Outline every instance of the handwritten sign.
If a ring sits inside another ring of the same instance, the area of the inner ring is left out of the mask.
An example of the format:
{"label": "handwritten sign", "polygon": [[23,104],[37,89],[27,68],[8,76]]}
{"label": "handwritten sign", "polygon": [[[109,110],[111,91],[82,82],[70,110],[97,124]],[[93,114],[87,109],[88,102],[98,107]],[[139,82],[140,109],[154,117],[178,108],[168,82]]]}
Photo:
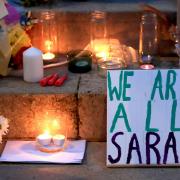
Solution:
{"label": "handwritten sign", "polygon": [[175,70],[171,69],[169,70],[151,70],[147,71],[141,70],[114,70],[108,71],[107,78],[107,166],[136,165],[179,165],[180,161],[180,70]]}

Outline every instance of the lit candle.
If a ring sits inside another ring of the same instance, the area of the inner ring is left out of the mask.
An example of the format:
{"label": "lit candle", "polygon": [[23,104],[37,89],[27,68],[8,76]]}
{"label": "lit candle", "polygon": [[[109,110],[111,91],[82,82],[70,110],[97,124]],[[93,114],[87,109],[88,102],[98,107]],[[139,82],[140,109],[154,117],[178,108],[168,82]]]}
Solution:
{"label": "lit candle", "polygon": [[104,51],[96,53],[96,57],[99,58],[103,58],[105,62],[106,58],[110,55],[108,54],[110,53]]}
{"label": "lit candle", "polygon": [[45,146],[50,145],[52,138],[52,137],[47,130],[44,134],[40,134],[36,139],[37,141],[40,145]]}
{"label": "lit candle", "polygon": [[37,82],[41,79],[42,79],[44,74],[43,71],[43,67],[42,52],[40,50],[33,47],[29,48],[27,50],[23,52],[23,71],[24,81],[31,82]]}
{"label": "lit candle", "polygon": [[149,70],[154,69],[154,65],[150,64],[144,64],[139,67],[144,70]]}
{"label": "lit candle", "polygon": [[63,146],[65,141],[65,136],[61,134],[59,134],[54,136],[53,137],[53,141],[54,145],[59,146]]}
{"label": "lit candle", "polygon": [[49,40],[46,40],[45,43],[46,53],[43,54],[43,60],[50,60],[54,58],[56,56],[51,52],[53,47],[53,42]]}
{"label": "lit candle", "polygon": [[53,53],[49,52],[46,53],[41,56],[43,56],[43,60],[50,60],[55,58],[55,55]]}

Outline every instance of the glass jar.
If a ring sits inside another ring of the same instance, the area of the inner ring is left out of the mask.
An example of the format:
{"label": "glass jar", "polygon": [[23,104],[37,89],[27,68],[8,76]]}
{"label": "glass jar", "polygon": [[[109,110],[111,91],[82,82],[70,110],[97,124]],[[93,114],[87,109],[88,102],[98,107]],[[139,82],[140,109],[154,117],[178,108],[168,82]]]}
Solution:
{"label": "glass jar", "polygon": [[55,17],[55,12],[49,11],[45,11],[43,12],[42,12],[40,21],[41,33],[41,49],[43,53],[43,59],[48,60],[53,59],[58,50],[57,43],[58,43],[57,34],[57,23]]}
{"label": "glass jar", "polygon": [[92,11],[91,18],[91,41],[95,40],[96,39],[103,39],[107,37],[106,22],[106,13],[101,11],[94,11],[93,13]]}
{"label": "glass jar", "polygon": [[154,59],[157,54],[158,38],[158,22],[156,14],[152,13],[144,13],[141,18],[140,31],[139,48],[139,59],[140,63],[142,66],[150,64],[151,66],[149,67],[152,67],[152,63]]}
{"label": "glass jar", "polygon": [[126,66],[124,62],[121,58],[115,57],[109,57],[105,59],[103,58],[99,58],[98,60],[98,64],[97,66],[98,70],[98,74],[102,77],[107,77],[107,70],[120,69],[124,69]]}
{"label": "glass jar", "polygon": [[109,49],[107,41],[107,37],[106,20],[106,13],[101,11],[93,11],[91,15],[91,48],[92,52],[96,55],[100,55],[101,56],[108,53]]}

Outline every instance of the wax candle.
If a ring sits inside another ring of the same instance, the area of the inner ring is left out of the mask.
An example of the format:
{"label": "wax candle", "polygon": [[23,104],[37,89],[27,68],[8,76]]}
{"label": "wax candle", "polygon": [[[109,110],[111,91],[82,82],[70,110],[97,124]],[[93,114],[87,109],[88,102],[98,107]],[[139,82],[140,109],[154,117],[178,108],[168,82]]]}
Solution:
{"label": "wax candle", "polygon": [[51,60],[55,58],[55,55],[53,53],[49,52],[48,52],[44,54],[43,55],[43,60]]}
{"label": "wax candle", "polygon": [[54,136],[53,137],[53,141],[54,145],[61,146],[63,146],[65,141],[65,136],[61,134],[59,134]]}
{"label": "wax candle", "polygon": [[25,52],[24,50],[23,57],[23,69],[24,81],[31,82],[37,82],[41,79],[43,78],[43,65],[42,52],[39,50],[33,47],[30,47],[32,48],[28,48]]}
{"label": "wax candle", "polygon": [[48,133],[43,133],[45,134],[40,134],[36,139],[39,144],[43,146],[45,146],[50,145],[52,138],[52,136]]}
{"label": "wax candle", "polygon": [[144,70],[149,70],[154,69],[154,65],[150,64],[144,64],[139,67]]}

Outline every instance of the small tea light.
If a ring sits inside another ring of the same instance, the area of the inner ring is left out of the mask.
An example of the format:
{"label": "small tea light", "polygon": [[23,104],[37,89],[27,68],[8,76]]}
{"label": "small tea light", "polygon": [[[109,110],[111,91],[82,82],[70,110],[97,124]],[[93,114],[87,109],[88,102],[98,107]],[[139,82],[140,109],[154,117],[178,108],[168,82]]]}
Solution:
{"label": "small tea light", "polygon": [[45,60],[51,60],[55,58],[55,55],[53,53],[49,52],[46,53],[42,55],[44,61]]}
{"label": "small tea light", "polygon": [[45,134],[40,134],[36,139],[39,144],[43,146],[46,146],[50,144],[52,139],[52,136],[47,132],[43,133]]}
{"label": "small tea light", "polygon": [[154,65],[150,64],[144,64],[139,67],[144,70],[149,70],[154,69]]}
{"label": "small tea light", "polygon": [[65,141],[65,136],[61,134],[56,134],[58,135],[53,136],[53,141],[54,145],[59,146],[63,146]]}
{"label": "small tea light", "polygon": [[104,51],[96,53],[96,57],[98,58],[102,58],[106,59],[109,55],[109,53]]}

